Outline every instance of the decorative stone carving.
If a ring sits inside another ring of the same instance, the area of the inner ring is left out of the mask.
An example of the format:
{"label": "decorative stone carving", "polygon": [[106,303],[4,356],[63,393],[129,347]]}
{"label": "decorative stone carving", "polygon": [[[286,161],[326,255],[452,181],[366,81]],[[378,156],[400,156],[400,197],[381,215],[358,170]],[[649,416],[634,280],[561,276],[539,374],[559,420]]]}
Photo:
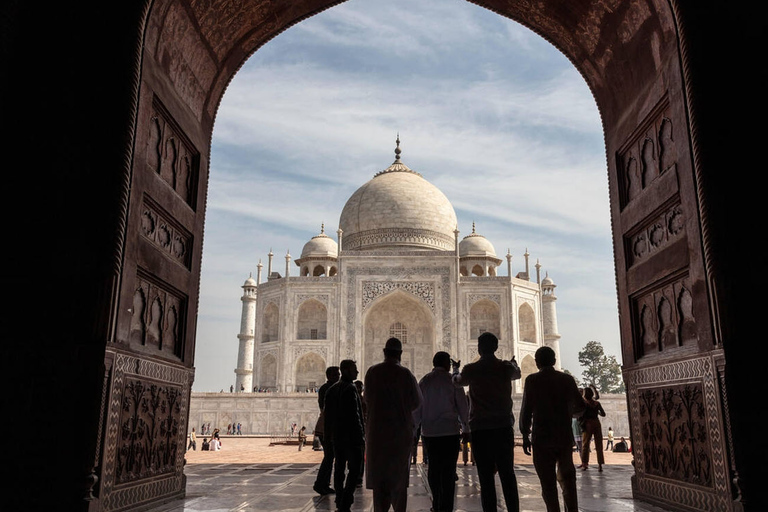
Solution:
{"label": "decorative stone carving", "polygon": [[167,285],[152,277],[146,272],[140,269],[137,278],[137,287],[134,294],[129,339],[132,344],[153,347],[164,355],[180,359],[183,352],[183,318],[186,311],[187,298]]}
{"label": "decorative stone carving", "polygon": [[719,397],[715,364],[708,356],[674,363],[625,371],[628,393],[628,404],[631,410],[631,416],[637,420],[632,425],[633,452],[635,456],[636,480],[637,491],[640,495],[655,496],[670,502],[680,502],[698,510],[711,512],[730,509],[725,500],[729,494],[725,489],[729,488],[723,432],[719,420]]}
{"label": "decorative stone carving", "polygon": [[191,207],[195,208],[196,187],[199,170],[199,153],[183,132],[156,96],[150,116],[146,158],[148,167],[160,175],[179,196]]}
{"label": "decorative stone carving", "polygon": [[307,300],[312,299],[316,300],[321,303],[328,308],[329,299],[329,295],[325,294],[296,294],[296,303],[300,304]]}
{"label": "decorative stone carving", "polygon": [[141,226],[141,234],[161,251],[189,270],[191,265],[192,243],[192,235],[178,223],[166,212],[162,208],[149,198],[145,197],[142,207]]}
{"label": "decorative stone carving", "polygon": [[698,339],[696,320],[694,314],[689,282],[686,276],[633,299],[633,323],[635,327],[637,344],[636,351],[638,358],[649,356],[661,352],[696,343]]}
{"label": "decorative stone carving", "polygon": [[666,95],[649,113],[618,151],[616,157],[621,193],[620,199],[622,208],[634,200],[662,174],[670,170],[676,164],[676,158],[668,100]]}
{"label": "decorative stone carving", "polygon": [[397,290],[402,290],[407,292],[422,300],[434,311],[435,309],[434,285],[430,282],[411,282],[375,281],[366,281],[362,283],[363,288],[362,295],[362,309],[365,310],[375,299],[392,291]]}
{"label": "decorative stone carving", "polygon": [[100,495],[103,510],[121,510],[125,503],[137,504],[155,499],[160,496],[183,490],[184,439],[186,435],[186,426],[188,393],[193,371],[122,354],[115,354],[112,372],[111,395],[107,421],[104,463]]}
{"label": "decorative stone carving", "polygon": [[434,310],[439,307],[442,313],[442,325],[438,328],[442,333],[442,350],[450,351],[451,333],[451,327],[450,286],[450,278],[451,272],[450,267],[394,267],[390,268],[374,267],[352,267],[345,270],[346,284],[349,291],[346,298],[346,343],[341,345],[340,349],[342,358],[350,357],[354,358],[355,350],[355,310],[358,300],[362,307],[363,297],[358,297],[356,285],[357,276],[383,276],[392,280],[388,282],[398,282],[398,278],[403,279],[419,279],[424,282],[426,277],[439,282],[438,287],[442,289],[440,301],[435,300]]}
{"label": "decorative stone carving", "polygon": [[654,254],[682,236],[685,230],[685,218],[682,208],[678,203],[655,217],[648,219],[644,225],[630,236],[627,245],[630,250],[627,251],[628,267],[632,266]]}
{"label": "decorative stone carving", "polygon": [[469,306],[468,310],[475,303],[481,300],[489,300],[497,304],[497,305],[501,305],[501,294],[493,294],[487,293],[479,294],[471,293],[467,295],[467,305]]}
{"label": "decorative stone carving", "polygon": [[454,250],[455,239],[447,236],[442,233],[434,231],[429,231],[422,229],[412,229],[400,227],[396,229],[392,228],[385,228],[369,230],[357,233],[346,235],[343,240],[343,250],[353,250],[360,247],[374,247],[378,245],[389,245],[395,243],[406,243],[428,247],[437,247],[447,250]]}

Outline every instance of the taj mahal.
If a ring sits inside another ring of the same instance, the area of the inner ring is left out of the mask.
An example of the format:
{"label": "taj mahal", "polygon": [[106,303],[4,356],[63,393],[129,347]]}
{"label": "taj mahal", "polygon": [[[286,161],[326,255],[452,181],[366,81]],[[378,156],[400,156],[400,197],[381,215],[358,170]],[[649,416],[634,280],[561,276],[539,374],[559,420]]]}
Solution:
{"label": "taj mahal", "polygon": [[502,262],[490,241],[476,231],[473,221],[472,232],[460,239],[456,213],[448,198],[425,178],[402,162],[399,135],[393,163],[355,191],[342,208],[335,240],[323,228],[303,246],[300,257],[294,260],[286,253],[284,275],[275,270],[272,250],[268,256],[265,281],[261,278],[264,265],[259,261],[255,280],[251,274],[243,285],[242,309],[235,389],[242,392],[265,391],[287,393],[311,390],[325,382],[325,368],[348,358],[356,360],[363,376],[369,366],[381,361],[384,342],[393,335],[403,342],[402,364],[410,369],[418,379],[431,370],[434,352],[443,350],[465,363],[478,359],[476,337],[488,330],[499,337],[498,357],[508,359],[515,355],[524,375],[514,392],[519,393],[526,376],[536,371],[533,354],[542,345],[553,347],[560,361],[554,281],[546,274],[542,280],[540,263],[535,263],[535,276],[531,276],[527,248],[524,255],[524,268],[513,275],[511,252],[506,253],[507,276],[497,275]]}

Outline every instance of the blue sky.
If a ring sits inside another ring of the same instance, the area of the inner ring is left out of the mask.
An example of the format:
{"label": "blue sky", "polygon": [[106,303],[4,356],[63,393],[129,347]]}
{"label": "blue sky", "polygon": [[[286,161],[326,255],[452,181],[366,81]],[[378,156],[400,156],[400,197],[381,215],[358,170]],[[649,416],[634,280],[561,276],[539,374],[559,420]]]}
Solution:
{"label": "blue sky", "polygon": [[[259,49],[245,64],[228,87],[218,111],[213,133],[197,334],[195,391],[219,391],[234,383],[243,282],[272,248],[274,269],[284,274],[286,251],[294,258],[324,222],[327,234],[335,234],[343,205],[353,192],[394,160],[395,137],[400,134],[403,162],[443,191],[455,207],[462,238],[471,232],[472,223],[492,242],[500,258],[510,249],[514,274],[524,269],[523,253],[529,251],[532,272],[536,259],[555,281],[563,367],[580,377],[577,353],[590,339],[600,341],[608,354],[621,359],[609,212],[605,148],[599,114],[588,87],[576,69],[556,48],[523,26],[463,0],[387,1],[351,0],[292,27]],[[499,275],[507,275],[505,260]]]}

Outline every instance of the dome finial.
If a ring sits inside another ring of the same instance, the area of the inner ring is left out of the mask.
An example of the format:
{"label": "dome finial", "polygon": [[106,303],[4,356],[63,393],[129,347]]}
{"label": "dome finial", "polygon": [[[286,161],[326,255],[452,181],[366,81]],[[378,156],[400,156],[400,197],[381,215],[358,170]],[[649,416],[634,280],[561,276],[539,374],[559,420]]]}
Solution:
{"label": "dome finial", "polygon": [[472,234],[475,234],[476,233],[475,228],[475,223],[473,220],[472,227]]}
{"label": "dome finial", "polygon": [[325,222],[321,223],[321,234],[324,234],[324,223]]}
{"label": "dome finial", "polygon": [[395,153],[396,157],[395,161],[399,163],[401,150],[399,146],[400,146],[399,132],[397,133]]}

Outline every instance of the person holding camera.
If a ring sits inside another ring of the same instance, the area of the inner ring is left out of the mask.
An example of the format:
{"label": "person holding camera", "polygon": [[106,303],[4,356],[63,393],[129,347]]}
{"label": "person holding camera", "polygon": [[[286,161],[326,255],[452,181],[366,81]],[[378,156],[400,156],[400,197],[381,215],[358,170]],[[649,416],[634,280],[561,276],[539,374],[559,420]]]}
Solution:
{"label": "person holding camera", "polygon": [[478,351],[480,358],[477,362],[466,364],[459,373],[459,362],[453,363],[453,380],[457,385],[469,386],[470,405],[469,418],[470,436],[480,484],[482,512],[495,512],[497,508],[497,499],[494,472],[498,472],[506,505],[509,512],[519,512],[519,497],[516,478],[513,466],[514,437],[513,432],[514,419],[512,411],[512,381],[521,378],[521,371],[514,357],[509,361],[500,360],[495,355],[498,345],[498,339],[493,333],[485,332],[478,337]]}

